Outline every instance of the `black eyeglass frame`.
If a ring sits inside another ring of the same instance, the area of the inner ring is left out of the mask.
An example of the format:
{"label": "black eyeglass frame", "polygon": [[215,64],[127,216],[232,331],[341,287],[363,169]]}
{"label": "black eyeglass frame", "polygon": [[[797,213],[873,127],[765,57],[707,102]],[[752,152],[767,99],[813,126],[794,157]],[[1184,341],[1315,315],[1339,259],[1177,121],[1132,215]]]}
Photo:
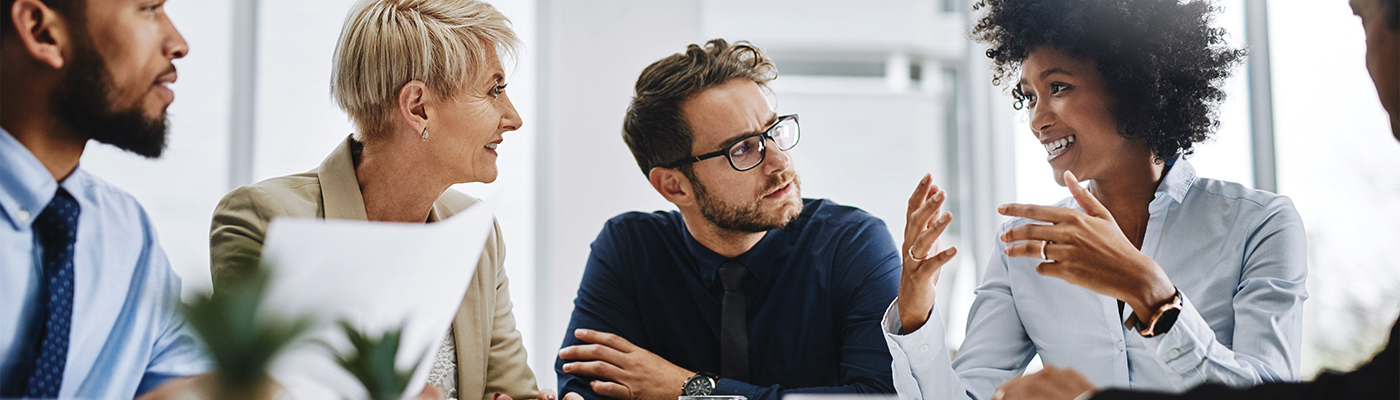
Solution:
{"label": "black eyeglass frame", "polygon": [[[779,151],[787,151],[795,147],[801,138],[798,114],[790,114],[778,117],[774,123],[762,132],[743,136],[739,138],[724,148],[720,150],[696,156],[688,157],[665,165],[666,168],[676,168],[720,156],[725,156],[731,167],[739,172],[750,170],[762,164],[766,159],[766,144],[768,140],[776,141],[771,134],[772,130],[776,128],[786,120],[791,119],[797,126],[797,136],[791,145],[786,148],[778,147]],[[730,155],[733,147],[755,136],[762,137],[758,150],[760,155],[759,161],[752,166],[742,169],[735,165],[734,161]]]}

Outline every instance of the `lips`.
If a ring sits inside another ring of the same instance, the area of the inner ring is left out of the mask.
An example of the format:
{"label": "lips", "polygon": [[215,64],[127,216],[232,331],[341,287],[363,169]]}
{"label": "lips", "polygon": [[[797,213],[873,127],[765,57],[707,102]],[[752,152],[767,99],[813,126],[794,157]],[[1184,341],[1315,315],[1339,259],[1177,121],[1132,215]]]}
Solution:
{"label": "lips", "polygon": [[1050,159],[1057,157],[1074,144],[1076,139],[1076,135],[1069,135],[1060,138],[1044,141],[1042,143],[1046,150]]}

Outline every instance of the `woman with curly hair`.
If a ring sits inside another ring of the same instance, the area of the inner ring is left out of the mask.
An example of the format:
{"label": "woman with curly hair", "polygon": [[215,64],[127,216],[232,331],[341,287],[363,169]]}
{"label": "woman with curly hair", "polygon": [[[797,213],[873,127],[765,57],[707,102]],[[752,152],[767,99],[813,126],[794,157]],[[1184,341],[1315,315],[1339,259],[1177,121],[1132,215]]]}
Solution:
{"label": "woman with curly hair", "polygon": [[1016,108],[1028,110],[1031,134],[1045,147],[1057,183],[1068,187],[1072,196],[1052,206],[1006,204],[998,212],[1014,218],[1005,224],[970,311],[966,339],[951,363],[933,298],[938,272],[955,250],[931,251],[936,239],[952,218],[940,210],[946,194],[924,178],[910,199],[903,270],[899,296],[882,322],[892,354],[895,386],[904,399],[999,398],[997,387],[1021,373],[1036,354],[1048,365],[1075,368],[1096,386],[1178,392],[1204,382],[1243,386],[1298,379],[1306,271],[1305,232],[1289,198],[1232,183],[1199,177],[1185,157],[1217,127],[1216,110],[1225,93],[1219,88],[1246,53],[1226,46],[1223,30],[1209,26],[1217,7],[1203,0],[984,0],[977,6],[987,12],[973,30],[974,38],[991,46],[986,55],[994,61],[993,84],[1011,84]]}

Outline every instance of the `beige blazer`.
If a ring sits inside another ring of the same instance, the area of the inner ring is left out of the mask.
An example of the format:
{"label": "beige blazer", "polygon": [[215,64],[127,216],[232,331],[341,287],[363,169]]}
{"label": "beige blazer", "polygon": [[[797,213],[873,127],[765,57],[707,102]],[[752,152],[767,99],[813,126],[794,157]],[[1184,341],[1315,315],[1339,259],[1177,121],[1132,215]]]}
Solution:
{"label": "beige blazer", "polygon": [[[304,173],[275,178],[239,188],[226,195],[217,206],[212,219],[210,241],[212,277],[216,288],[228,276],[247,272],[248,266],[256,266],[268,224],[272,218],[283,216],[357,220],[367,220],[364,203],[355,173],[351,140],[347,138],[315,169]],[[497,224],[489,236],[475,273],[453,323],[456,341],[459,398],[492,400],[494,393],[500,392],[516,399],[533,399],[539,393],[534,376],[526,362],[527,358],[521,335],[516,329],[503,262],[505,249]],[[449,188],[433,205],[429,222],[447,218],[478,200]]]}

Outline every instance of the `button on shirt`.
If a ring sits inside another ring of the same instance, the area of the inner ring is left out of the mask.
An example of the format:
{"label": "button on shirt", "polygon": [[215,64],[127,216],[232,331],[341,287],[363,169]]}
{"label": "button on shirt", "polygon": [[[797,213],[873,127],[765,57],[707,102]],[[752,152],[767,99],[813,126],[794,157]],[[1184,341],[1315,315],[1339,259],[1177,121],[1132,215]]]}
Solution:
{"label": "button on shirt", "polygon": [[[891,393],[890,355],[882,341],[878,319],[896,295],[901,264],[898,252],[884,223],[863,211],[824,200],[805,200],[801,216],[783,228],[769,231],[751,250],[735,258],[751,271],[747,299],[750,382],[721,377],[713,394],[743,395],[752,400],[776,400],[784,393],[814,392]],[[691,237],[678,211],[647,213],[627,213],[610,220],[596,239],[583,276],[563,347],[582,343],[571,334],[578,327],[615,334],[689,371],[720,373],[720,337],[723,290],[717,271],[726,260]],[[560,394],[576,392],[589,399],[600,398],[587,385],[591,379],[562,372],[563,359],[556,362]]]}
{"label": "button on shirt", "polygon": [[[1059,279],[1036,274],[1037,259],[1005,257],[1006,244],[998,241],[970,311],[966,338],[952,363],[944,340],[944,327],[936,308],[928,323],[916,331],[902,336],[897,307],[890,305],[882,324],[893,359],[895,384],[902,398],[945,399],[990,399],[996,388],[1020,373],[1037,353],[1045,364],[1077,369],[1097,386],[1175,392],[1209,382],[1238,386],[1299,379],[1302,318],[1307,268],[1304,227],[1289,198],[1227,182],[1197,177],[1189,163],[1179,159],[1164,177],[1149,208],[1149,218],[1141,252],[1155,260],[1181,292],[1184,308],[1169,332],[1149,339],[1121,324],[1133,311],[1127,306],[1120,315],[1116,299],[1100,295]],[[1020,218],[1005,223],[1000,232],[1031,222]],[[1080,209],[1071,197],[1055,205]],[[939,349],[932,354],[915,351],[925,344]]]}
{"label": "button on shirt", "polygon": [[42,273],[41,254],[32,224],[34,219],[51,200],[60,185],[74,197],[81,208],[73,257],[74,291],[71,328],[60,398],[131,399],[169,378],[200,373],[209,369],[196,339],[178,316],[180,279],[171,268],[145,212],[133,197],[78,168],[60,184],[38,160],[6,131],[0,130],[0,233],[0,378],[11,376],[21,355],[33,350],[33,345],[42,333],[36,327],[43,319],[40,289]]}

